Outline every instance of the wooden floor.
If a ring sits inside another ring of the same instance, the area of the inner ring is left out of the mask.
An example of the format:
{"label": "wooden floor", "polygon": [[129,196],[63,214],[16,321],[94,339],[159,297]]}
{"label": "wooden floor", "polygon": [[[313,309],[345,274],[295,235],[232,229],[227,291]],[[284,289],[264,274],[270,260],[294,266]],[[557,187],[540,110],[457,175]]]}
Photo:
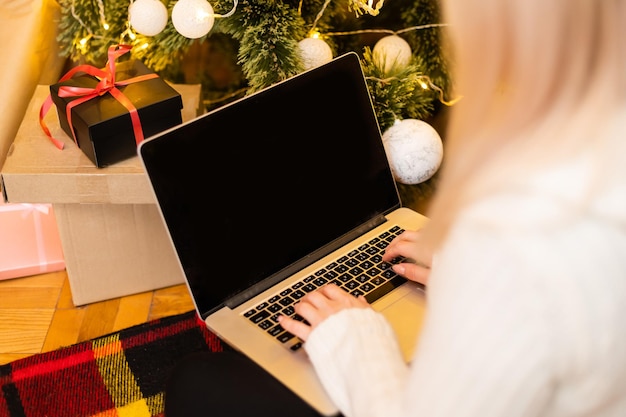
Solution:
{"label": "wooden floor", "polygon": [[0,365],[41,352],[45,352],[87,340],[154,319],[189,311],[194,309],[188,290],[184,284],[162,289],[76,307],[73,304],[66,271],[60,271],[46,274],[0,281]]}

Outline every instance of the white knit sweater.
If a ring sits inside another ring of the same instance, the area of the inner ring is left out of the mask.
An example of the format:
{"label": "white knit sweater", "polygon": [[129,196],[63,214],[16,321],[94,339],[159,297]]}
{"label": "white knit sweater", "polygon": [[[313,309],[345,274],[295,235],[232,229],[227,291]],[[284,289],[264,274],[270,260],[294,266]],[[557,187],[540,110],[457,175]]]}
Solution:
{"label": "white knit sweater", "polygon": [[626,169],[620,168],[613,180],[607,180],[601,197],[585,207],[574,207],[580,184],[592,176],[584,162],[573,162],[563,167],[553,168],[524,179],[522,186],[493,196],[465,211],[456,224],[434,263],[427,292],[428,308],[417,351],[410,366],[405,365],[394,341],[385,337],[392,331],[382,315],[367,309],[346,310],[328,319],[312,332],[305,347],[324,385],[344,415],[350,417],[392,417],[409,416],[432,417],[626,417]]}

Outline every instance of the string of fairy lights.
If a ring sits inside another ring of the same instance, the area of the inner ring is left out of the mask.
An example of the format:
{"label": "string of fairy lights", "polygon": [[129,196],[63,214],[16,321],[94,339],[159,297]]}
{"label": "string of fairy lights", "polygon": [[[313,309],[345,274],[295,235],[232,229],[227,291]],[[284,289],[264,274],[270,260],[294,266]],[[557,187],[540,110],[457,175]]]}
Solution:
{"label": "string of fairy lights", "polygon": [[[322,33],[317,26],[331,0],[325,0],[305,37],[298,41],[298,52],[305,71],[333,60],[333,52],[325,39],[335,36],[344,36],[371,33],[382,33],[387,34],[376,42],[372,50],[373,62],[387,78],[375,78],[378,82],[387,83],[397,79],[395,74],[411,63],[412,51],[410,44],[400,35],[406,32],[447,26],[439,23],[408,27],[400,30],[370,29],[351,31]],[[443,157],[442,141],[437,132],[425,122],[415,119],[398,120],[383,133],[383,140],[394,175],[401,184],[418,184],[431,178],[439,168]],[[234,14],[238,5],[238,0],[233,0],[232,10],[224,14],[216,14],[208,0],[177,0],[171,11],[171,20],[176,31],[182,36],[189,39],[197,39],[206,36],[213,27],[215,19],[228,18]],[[130,0],[126,28],[120,36],[120,44],[128,39],[134,42],[137,34],[147,37],[156,36],[164,30],[168,22],[168,11],[162,0]],[[377,16],[384,4],[384,0],[348,0],[348,10],[354,12],[358,18],[365,14]],[[427,75],[418,75],[418,83],[422,89],[436,91],[442,104],[452,106],[461,98],[446,100],[442,89],[436,85]],[[86,31],[87,36],[79,42],[85,48],[90,38],[97,36],[79,17],[74,10],[74,0],[72,0],[71,14]],[[107,30],[103,0],[96,0],[101,24]],[[301,0],[298,12],[300,13],[302,4]]]}
{"label": "string of fairy lights", "polygon": [[[298,42],[300,56],[305,70],[324,64],[333,58],[332,49],[323,39],[334,36],[348,36],[369,33],[385,33],[389,36],[381,38],[375,45],[372,52],[375,62],[386,74],[393,68],[401,68],[409,64],[412,54],[411,45],[398,35],[406,32],[446,26],[446,24],[438,23],[410,27],[394,31],[386,29],[373,29],[322,33],[317,30],[317,26],[331,0],[326,0],[317,14],[306,37]],[[226,14],[216,14],[207,0],[178,0],[172,10],[172,23],[179,34],[190,39],[196,39],[207,35],[212,28],[215,19],[230,17],[236,12],[239,0],[233,0],[233,8]],[[161,0],[130,0],[126,29],[120,36],[120,44],[127,38],[133,41],[136,37],[135,32],[148,37],[156,36],[163,31],[168,22],[168,10]],[[377,16],[384,4],[384,0],[379,0],[374,4],[373,0],[348,0],[348,10],[355,13],[357,17],[367,14]],[[442,89],[433,83],[427,75],[419,76],[419,83],[423,89],[432,89],[438,92],[441,104],[451,106],[459,100],[446,100]],[[81,39],[80,44],[85,46],[90,37],[96,37],[90,28],[84,24],[75,11],[73,1],[71,9],[72,15],[88,33],[87,37]],[[104,29],[109,29],[105,17],[103,0],[96,0],[101,23]],[[378,81],[385,82],[391,80],[378,78]],[[302,4],[301,0],[298,10],[300,11]],[[143,47],[148,48],[147,42]]]}
{"label": "string of fairy lights", "polygon": [[[323,15],[331,0],[326,0],[316,17],[308,33],[307,37],[299,41],[300,53],[305,70],[329,62],[333,57],[332,50],[323,38],[371,33],[388,33],[387,37],[381,38],[374,47],[373,51],[376,61],[383,70],[389,70],[392,66],[401,67],[409,63],[412,54],[411,47],[399,34],[411,31],[446,26],[446,24],[431,24],[411,27],[394,31],[382,29],[359,30],[355,31],[320,33],[317,29],[317,24]],[[236,12],[239,0],[233,0],[233,8],[226,14],[216,14],[207,0],[178,0],[172,9],[171,15],[172,23],[177,32],[188,39],[197,39],[207,35],[212,29],[215,19],[230,17]],[[127,39],[134,40],[137,33],[149,37],[157,35],[165,29],[168,21],[168,10],[161,0],[130,0],[126,29],[120,36],[120,43]],[[374,4],[374,0],[348,0],[348,10],[355,12],[357,17],[366,14],[374,16],[378,15],[385,1],[379,0]],[[83,22],[75,11],[72,1],[71,14],[89,35],[80,40],[80,45],[85,46],[91,37],[97,37],[91,29]],[[106,31],[109,26],[105,17],[103,0],[96,0],[101,24]],[[422,88],[434,88],[441,93],[442,103],[451,104],[443,99],[443,92],[426,77],[423,78]]]}

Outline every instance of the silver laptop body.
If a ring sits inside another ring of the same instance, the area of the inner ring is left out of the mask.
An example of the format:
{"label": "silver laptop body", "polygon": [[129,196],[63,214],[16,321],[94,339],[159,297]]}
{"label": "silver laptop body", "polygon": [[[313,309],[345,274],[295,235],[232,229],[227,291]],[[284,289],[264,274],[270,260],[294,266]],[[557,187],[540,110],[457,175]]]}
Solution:
{"label": "silver laptop body", "polygon": [[[307,71],[143,141],[138,150],[199,316],[205,320],[207,327],[230,345],[256,362],[322,414],[333,415],[339,412],[319,382],[303,348],[297,349],[297,338],[283,342],[249,318],[254,309],[322,268],[332,265],[356,248],[377,239],[379,234],[394,224],[405,230],[422,228],[427,218],[402,206],[385,154],[380,131],[358,57],[355,53],[347,53],[324,65]],[[372,303],[373,307],[386,315],[396,332],[406,360],[410,361],[424,312],[424,294],[422,286],[403,280],[394,283],[392,291]]]}

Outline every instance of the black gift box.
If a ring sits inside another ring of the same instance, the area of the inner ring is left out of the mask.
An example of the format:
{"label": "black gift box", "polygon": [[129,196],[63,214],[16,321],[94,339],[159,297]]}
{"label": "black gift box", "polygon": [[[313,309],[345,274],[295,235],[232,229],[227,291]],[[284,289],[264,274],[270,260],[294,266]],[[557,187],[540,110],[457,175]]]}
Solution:
{"label": "black gift box", "polygon": [[[137,143],[129,110],[108,92],[104,95],[95,97],[72,108],[71,120],[79,147],[97,167],[104,167],[137,155]],[[162,79],[157,77],[117,87],[136,107],[144,137],[145,138],[182,123],[181,110],[183,106],[180,94]],[[95,88],[99,80],[95,77],[88,75],[81,75],[50,86],[52,100],[56,106],[60,124],[63,130],[73,139],[72,130],[67,120],[66,104],[81,97],[58,97],[59,87],[66,86]],[[116,64],[115,82],[154,73],[140,61],[134,59]]]}

